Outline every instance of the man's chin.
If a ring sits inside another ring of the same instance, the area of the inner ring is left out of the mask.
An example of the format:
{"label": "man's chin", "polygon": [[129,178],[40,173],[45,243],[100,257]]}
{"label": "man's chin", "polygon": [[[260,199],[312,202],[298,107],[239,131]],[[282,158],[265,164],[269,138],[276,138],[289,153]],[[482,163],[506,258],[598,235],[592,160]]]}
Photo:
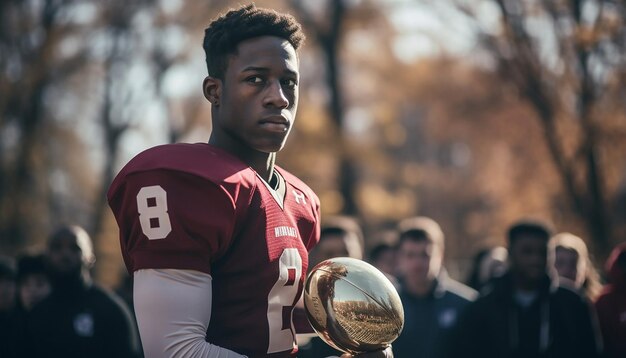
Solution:
{"label": "man's chin", "polygon": [[527,277],[531,280],[534,281],[538,281],[542,280],[545,276],[546,275],[544,271],[539,271],[535,272],[530,272]]}
{"label": "man's chin", "polygon": [[284,142],[280,143],[265,143],[260,145],[254,146],[257,151],[265,153],[270,154],[278,152],[284,148]]}

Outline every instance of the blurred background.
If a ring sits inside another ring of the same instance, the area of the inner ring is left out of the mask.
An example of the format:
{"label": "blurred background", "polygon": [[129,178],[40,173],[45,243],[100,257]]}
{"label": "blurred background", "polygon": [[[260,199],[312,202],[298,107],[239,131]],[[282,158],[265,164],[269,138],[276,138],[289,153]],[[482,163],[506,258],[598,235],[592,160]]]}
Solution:
{"label": "blurred background", "polygon": [[[398,220],[418,214],[430,216],[440,223],[446,235],[446,264],[453,277],[464,277],[472,255],[482,247],[504,244],[505,228],[521,216],[549,219],[559,231],[570,231],[584,238],[599,264],[613,246],[626,238],[626,9],[625,1],[575,0],[266,0],[255,4],[292,13],[304,25],[308,38],[301,54],[300,104],[296,126],[277,162],[307,182],[320,195],[323,216],[339,214],[357,217],[363,226],[367,247],[392,238],[389,232]],[[108,287],[116,286],[123,273],[116,226],[104,196],[113,177],[132,156],[151,146],[171,142],[207,142],[211,130],[210,105],[202,96],[201,83],[206,74],[202,46],[203,31],[212,19],[241,1],[125,0],[0,0],[0,254],[11,255],[40,248],[51,230],[63,223],[82,224],[95,240],[97,259],[95,278]]]}

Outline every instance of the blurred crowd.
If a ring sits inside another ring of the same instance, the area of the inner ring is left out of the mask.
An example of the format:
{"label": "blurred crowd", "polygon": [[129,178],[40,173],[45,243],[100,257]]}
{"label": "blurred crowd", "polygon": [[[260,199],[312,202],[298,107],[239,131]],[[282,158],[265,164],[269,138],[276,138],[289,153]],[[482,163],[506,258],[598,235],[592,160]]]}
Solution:
{"label": "blurred crowd", "polygon": [[[475,253],[471,268],[461,280],[451,278],[444,267],[445,235],[438,223],[427,217],[409,218],[398,223],[391,242],[379,243],[366,252],[363,234],[357,222],[344,216],[324,219],[319,243],[310,254],[310,268],[324,260],[335,257],[352,257],[366,260],[383,272],[398,290],[404,307],[405,319],[404,329],[393,345],[394,357],[593,357],[626,358],[626,242],[616,246],[601,271],[595,268],[585,241],[569,232],[555,233],[548,224],[536,221],[520,221],[510,226],[506,235],[506,247],[500,246],[485,248]],[[95,261],[91,239],[85,230],[77,226],[64,226],[50,234],[43,252],[25,254],[16,258],[0,257],[0,357],[143,357],[132,309],[132,281],[126,277],[115,292],[104,289],[91,279],[90,270]],[[299,335],[299,357],[324,357],[342,354],[311,335]],[[296,309],[294,320],[302,312]]]}
{"label": "blurred crowd", "polygon": [[93,282],[89,271],[95,262],[92,240],[83,228],[76,226],[64,226],[53,232],[48,239],[43,253],[21,255],[16,259],[5,257],[0,260],[0,357],[113,357],[134,358],[142,355],[135,321],[127,303],[116,294],[105,289]]}
{"label": "blurred crowd", "polygon": [[[464,357],[499,358],[571,357],[590,358],[595,357],[626,358],[626,242],[616,246],[600,272],[595,268],[586,244],[581,238],[568,232],[555,233],[551,226],[540,221],[522,220],[511,225],[506,234],[506,245],[485,248],[475,253],[470,269],[458,281],[451,278],[444,267],[445,233],[436,221],[426,217],[414,217],[399,222],[390,241],[386,240],[374,246],[365,253],[363,236],[357,224],[349,218],[336,218],[323,221],[320,242],[310,254],[310,268],[326,259],[342,256],[364,258],[384,273],[396,287],[403,304],[405,319],[403,331],[393,345],[394,357],[440,358]],[[317,338],[300,340],[299,357],[314,358],[341,355]]]}

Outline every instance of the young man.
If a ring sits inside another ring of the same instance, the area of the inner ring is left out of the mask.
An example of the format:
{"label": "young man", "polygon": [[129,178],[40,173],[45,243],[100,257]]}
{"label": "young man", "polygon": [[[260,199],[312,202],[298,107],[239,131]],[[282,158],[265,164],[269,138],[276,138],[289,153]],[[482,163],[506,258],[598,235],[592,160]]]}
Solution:
{"label": "young man", "polygon": [[405,324],[401,335],[394,343],[394,353],[400,357],[434,358],[440,356],[448,334],[457,322],[457,318],[469,303],[474,300],[477,294],[474,290],[450,278],[442,266],[444,251],[444,235],[439,225],[432,219],[425,217],[417,217],[404,220],[398,225],[399,238],[396,249],[397,267],[400,277],[400,297],[403,304],[405,316]]}
{"label": "young man", "polygon": [[326,217],[322,226],[319,243],[311,252],[309,256],[310,260],[310,268],[325,260],[336,257],[347,257],[356,258],[362,260],[364,251],[363,246],[364,241],[362,231],[360,227],[356,221],[348,217]]}
{"label": "young man", "polygon": [[119,224],[122,253],[129,273],[134,274],[134,305],[146,357],[286,357],[295,355],[297,349],[291,315],[295,304],[301,295],[308,263],[308,252],[319,240],[319,200],[312,190],[297,178],[275,164],[276,152],[282,149],[294,124],[298,100],[299,62],[297,51],[304,39],[300,26],[291,16],[249,5],[232,11],[212,22],[205,32],[204,47],[209,76],[204,79],[203,94],[212,105],[212,132],[208,143],[164,145],[147,150],[130,161],[116,177],[108,193],[109,202]]}
{"label": "young man", "polygon": [[551,235],[545,224],[529,221],[522,221],[510,227],[508,233],[509,269],[502,277],[494,279],[491,284],[481,292],[482,296],[468,307],[461,319],[453,342],[449,345],[451,358],[461,356],[493,358],[506,357],[516,358],[529,357],[573,357],[588,358],[599,357],[598,332],[594,322],[595,318],[588,302],[574,291],[563,287],[559,287],[551,276],[551,261],[548,243]]}
{"label": "young man", "polygon": [[91,239],[85,230],[77,226],[64,226],[56,231],[49,237],[45,254],[52,286],[52,292],[34,307],[28,316],[26,334],[26,347],[20,347],[29,352],[19,356],[34,357],[117,357],[134,358],[140,356],[138,336],[131,314],[119,298],[94,284],[91,279],[89,271],[95,261]]}

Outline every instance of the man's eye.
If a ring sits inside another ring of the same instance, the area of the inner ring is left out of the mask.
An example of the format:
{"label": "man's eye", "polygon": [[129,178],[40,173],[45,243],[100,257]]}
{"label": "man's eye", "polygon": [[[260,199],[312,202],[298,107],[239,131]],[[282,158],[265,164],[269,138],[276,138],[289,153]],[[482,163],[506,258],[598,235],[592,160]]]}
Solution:
{"label": "man's eye", "polygon": [[284,85],[289,88],[295,88],[297,85],[297,81],[293,79],[286,79],[284,80],[283,81],[283,85]]}
{"label": "man's eye", "polygon": [[250,83],[259,84],[263,83],[263,79],[261,77],[257,76],[252,76],[245,79]]}

